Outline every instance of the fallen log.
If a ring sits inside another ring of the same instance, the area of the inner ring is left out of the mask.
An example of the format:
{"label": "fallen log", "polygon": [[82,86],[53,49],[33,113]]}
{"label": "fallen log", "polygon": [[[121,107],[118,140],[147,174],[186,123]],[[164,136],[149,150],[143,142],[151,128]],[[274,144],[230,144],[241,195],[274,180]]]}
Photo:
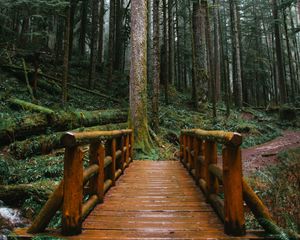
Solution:
{"label": "fallen log", "polygon": [[[19,141],[12,143],[9,147],[10,151],[16,158],[21,159],[35,155],[47,154],[56,149],[59,149],[63,147],[61,143],[61,138],[65,132],[59,132],[49,135],[43,135],[36,137],[32,137],[27,139],[23,141]],[[118,124],[111,124],[96,126],[88,128],[83,128],[72,130],[72,132],[91,131],[107,131],[120,129],[124,129],[128,127],[128,123],[120,123]]]}
{"label": "fallen log", "polygon": [[40,201],[44,201],[47,200],[52,191],[52,189],[48,188],[41,188],[40,186],[31,184],[22,184],[18,185],[0,185],[0,200],[2,200],[6,204],[10,206],[20,206],[27,199],[31,197],[35,197],[33,198]]}
{"label": "fallen log", "polygon": [[16,141],[14,140],[19,140],[27,138],[29,136],[36,135],[44,133],[47,127],[48,123],[48,119],[46,114],[36,113],[38,114],[33,114],[19,117],[11,118],[0,119],[0,145],[4,145]]}
{"label": "fallen log", "polygon": [[117,110],[105,110],[88,112],[88,111],[60,112],[49,114],[33,114],[15,118],[0,119],[0,145],[3,145],[11,143],[17,140],[23,140],[29,137],[37,135],[44,134],[48,131],[65,131],[71,129],[75,129],[81,127],[90,127],[92,126],[126,122],[127,120],[127,113],[126,111],[115,109]]}
{"label": "fallen log", "polygon": [[63,131],[76,128],[83,127],[90,127],[98,125],[102,125],[114,123],[121,123],[127,121],[127,111],[123,111],[116,109],[118,110],[85,111],[63,112],[58,112],[51,115],[49,119],[49,124],[54,130],[59,131]]}
{"label": "fallen log", "polygon": [[11,98],[7,101],[14,107],[16,107],[20,109],[28,110],[32,111],[37,112],[48,114],[50,114],[54,113],[54,111],[48,108],[37,105],[20,99],[15,98]]}

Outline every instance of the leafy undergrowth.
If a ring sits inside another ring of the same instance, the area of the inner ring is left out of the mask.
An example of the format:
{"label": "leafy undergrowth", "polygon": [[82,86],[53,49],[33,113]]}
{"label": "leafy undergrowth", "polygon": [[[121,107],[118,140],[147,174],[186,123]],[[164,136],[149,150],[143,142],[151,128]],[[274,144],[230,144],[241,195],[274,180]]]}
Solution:
{"label": "leafy undergrowth", "polygon": [[250,178],[251,185],[252,185],[264,202],[269,208],[275,220],[282,228],[299,233],[300,231],[300,218],[299,214],[300,204],[300,148],[297,148],[281,152],[278,156],[278,163],[258,172]]}
{"label": "leafy undergrowth", "polygon": [[250,108],[245,108],[241,110],[232,109],[229,116],[226,118],[226,108],[222,103],[217,106],[217,119],[212,119],[212,106],[209,104],[203,104],[201,109],[197,111],[194,110],[191,105],[189,95],[175,92],[173,98],[177,100],[168,105],[162,105],[160,108],[160,131],[157,133],[163,144],[164,148],[160,148],[159,153],[153,154],[153,157],[157,156],[161,159],[171,159],[174,157],[174,153],[179,147],[178,137],[180,134],[181,129],[198,128],[206,130],[218,130],[238,132],[243,135],[243,141],[242,148],[247,148],[267,142],[281,135],[281,132],[284,127],[278,125],[279,121],[277,113],[266,113],[262,111],[257,111]]}

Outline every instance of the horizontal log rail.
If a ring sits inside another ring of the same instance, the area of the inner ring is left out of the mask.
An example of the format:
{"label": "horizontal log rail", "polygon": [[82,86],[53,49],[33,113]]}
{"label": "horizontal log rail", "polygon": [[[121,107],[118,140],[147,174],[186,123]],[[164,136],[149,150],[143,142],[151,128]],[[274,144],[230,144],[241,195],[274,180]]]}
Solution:
{"label": "horizontal log rail", "polygon": [[[98,203],[102,203],[105,194],[111,186],[114,186],[117,179],[129,165],[132,160],[133,141],[132,130],[126,129],[127,130],[105,131],[83,132],[78,133],[68,132],[62,136],[61,141],[65,148],[64,161],[64,178],[50,197],[37,216],[28,230],[30,234],[40,233],[44,231],[55,214],[61,209],[62,213],[62,234],[67,236],[80,234],[82,230],[82,222]],[[89,166],[84,169],[83,164],[84,153],[82,149],[84,145],[89,145]]]}
{"label": "horizontal log rail", "polygon": [[[267,208],[252,189],[243,178],[242,173],[242,163],[240,146],[242,143],[242,137],[239,133],[219,131],[207,131],[199,129],[193,129],[191,130],[182,130],[180,138],[180,158],[182,163],[189,171],[205,195],[207,200],[212,206],[224,223],[224,232],[229,235],[240,236],[246,235],[244,211],[244,200],[247,205],[263,228],[269,233],[274,234],[280,234],[280,228],[276,226]],[[222,144],[222,169],[218,164],[217,144]],[[225,194],[222,198],[220,193]]]}

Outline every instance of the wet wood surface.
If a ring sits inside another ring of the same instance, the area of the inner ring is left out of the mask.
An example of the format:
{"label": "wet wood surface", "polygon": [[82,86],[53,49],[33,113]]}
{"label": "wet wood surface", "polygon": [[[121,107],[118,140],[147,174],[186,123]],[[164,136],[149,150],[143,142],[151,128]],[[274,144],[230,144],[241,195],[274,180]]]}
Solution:
{"label": "wet wood surface", "polygon": [[[192,178],[180,162],[176,161],[134,161],[116,183],[116,186],[110,189],[104,198],[104,203],[97,206],[86,219],[83,224],[82,234],[71,237],[62,237],[69,239],[260,239],[266,239],[261,236],[262,232],[250,232],[245,236],[236,238],[224,234],[224,226],[210,205],[206,203],[204,195],[195,184]],[[19,236],[30,237],[24,230],[15,231]],[[61,236],[56,232],[49,232],[45,235],[57,236]]]}
{"label": "wet wood surface", "polygon": [[[223,233],[223,224],[219,219],[209,204],[206,203],[203,195],[197,187],[188,173],[178,161],[134,161],[116,184],[106,195],[104,200],[104,204],[98,205],[85,221],[83,224],[83,230],[80,239],[147,239],[151,238],[160,239],[206,239],[210,238],[227,239],[230,237]],[[251,237],[256,238],[252,233]]]}

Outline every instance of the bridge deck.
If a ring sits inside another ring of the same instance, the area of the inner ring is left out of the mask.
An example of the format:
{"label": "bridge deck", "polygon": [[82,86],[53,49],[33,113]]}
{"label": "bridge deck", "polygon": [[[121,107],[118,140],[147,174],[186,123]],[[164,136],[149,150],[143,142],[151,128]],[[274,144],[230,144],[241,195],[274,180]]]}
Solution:
{"label": "bridge deck", "polygon": [[[180,162],[174,161],[162,161],[158,162],[148,161],[135,161],[131,165],[125,172],[115,187],[110,190],[105,197],[104,204],[98,205],[85,221],[83,225],[83,232],[80,236],[81,239],[95,238],[100,239],[141,239],[145,238],[166,239],[174,239],[178,238],[191,239],[205,239],[209,238],[220,239],[228,239],[228,236],[223,233],[223,225],[209,204],[206,203],[204,197]],[[249,235],[244,238],[256,238],[255,235]]]}
{"label": "bridge deck", "polygon": [[[134,161],[117,182],[115,187],[111,188],[105,196],[104,203],[97,206],[83,223],[83,230],[81,235],[70,237],[66,239],[236,239],[224,234],[222,223],[210,205],[206,203],[203,195],[181,163],[177,161]],[[246,236],[236,238],[239,239],[255,239],[259,238],[264,239],[262,232],[250,232]],[[23,228],[15,232],[21,237],[30,237]],[[50,231],[44,234],[59,237],[59,234]]]}

